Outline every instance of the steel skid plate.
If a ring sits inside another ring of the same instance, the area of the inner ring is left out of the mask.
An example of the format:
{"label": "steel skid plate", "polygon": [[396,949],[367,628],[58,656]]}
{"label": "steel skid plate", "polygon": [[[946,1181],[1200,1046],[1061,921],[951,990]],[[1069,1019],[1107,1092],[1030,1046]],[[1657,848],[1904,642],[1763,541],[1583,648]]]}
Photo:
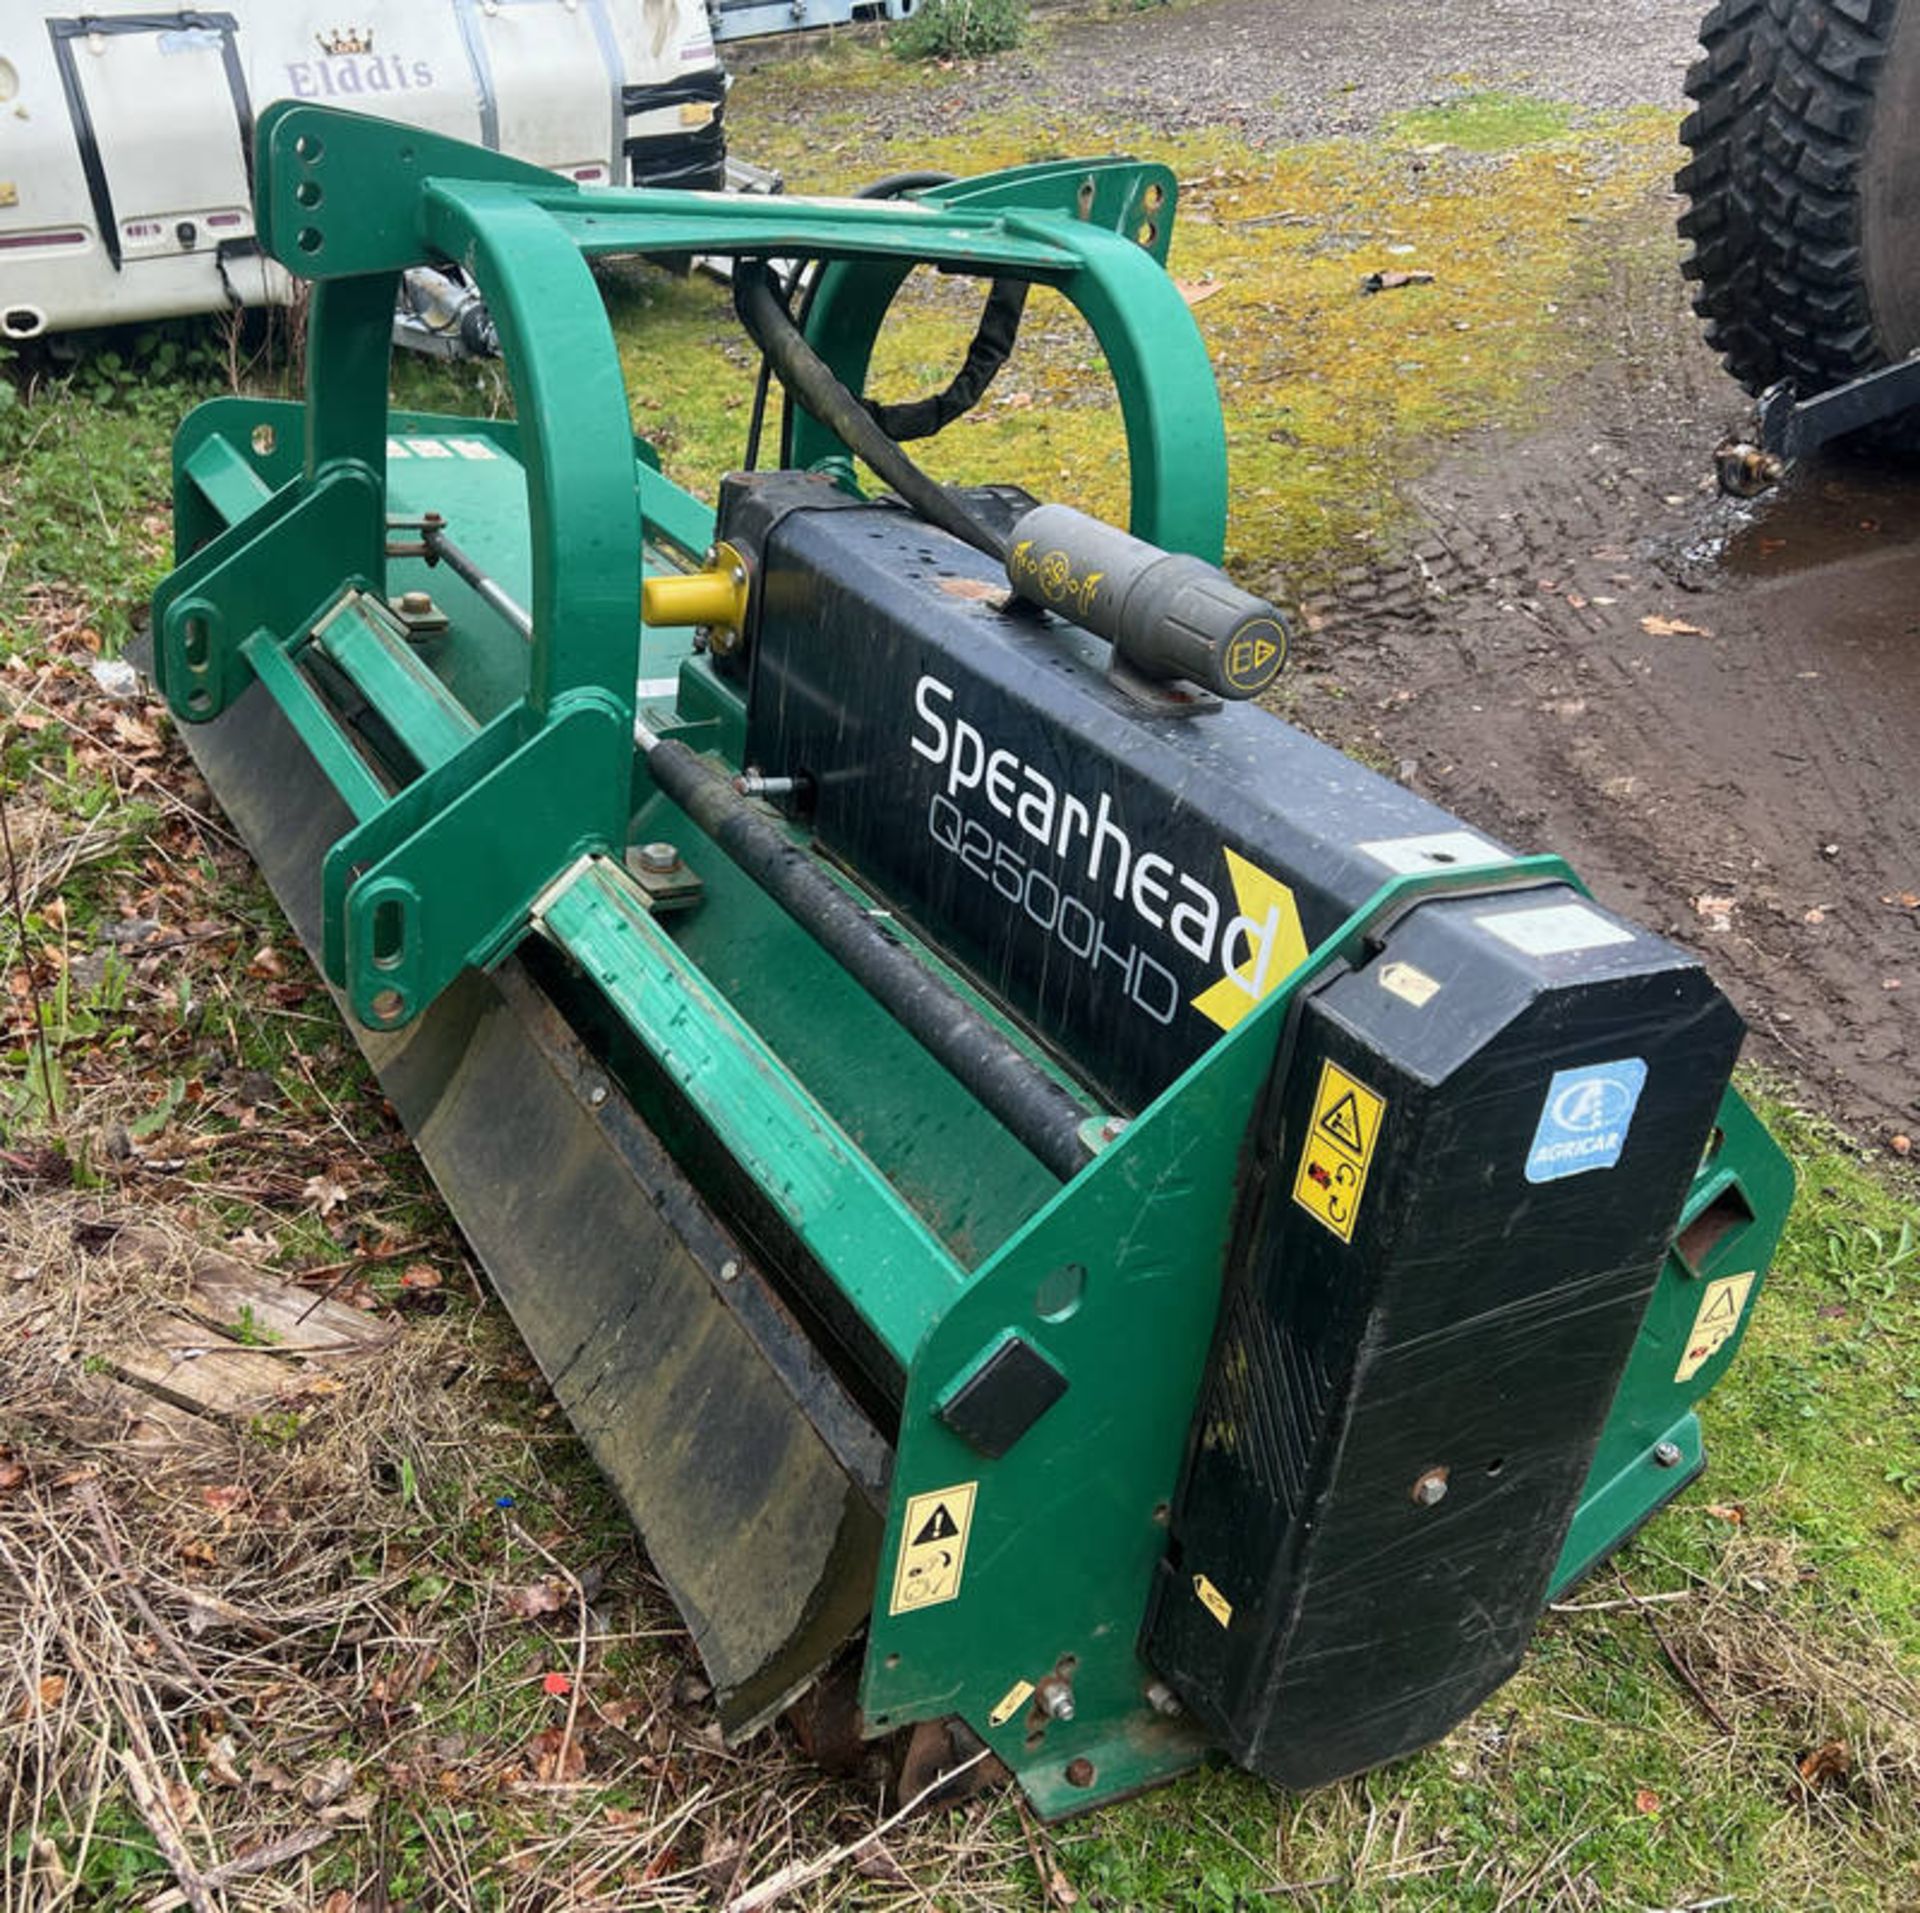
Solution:
{"label": "steel skid plate", "polygon": [[[345,1018],[563,1409],[634,1520],[710,1674],[722,1727],[735,1738],[766,1722],[799,1693],[868,1617],[891,1452],[760,1277],[749,1250],[716,1219],[567,1020],[538,974],[538,952],[465,976],[408,1027],[386,1034]],[[257,685],[215,722],[183,728],[194,758],[309,953],[318,961],[322,859],[352,820],[278,709]]]}

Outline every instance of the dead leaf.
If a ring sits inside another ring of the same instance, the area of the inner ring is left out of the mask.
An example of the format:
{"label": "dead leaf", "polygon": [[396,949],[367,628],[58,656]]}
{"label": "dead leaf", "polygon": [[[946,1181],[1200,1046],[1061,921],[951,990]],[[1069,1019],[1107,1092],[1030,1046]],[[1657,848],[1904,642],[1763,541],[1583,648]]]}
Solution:
{"label": "dead leaf", "polygon": [[1361,283],[1362,294],[1375,294],[1383,291],[1430,284],[1434,282],[1435,275],[1430,271],[1420,270],[1392,270],[1375,272],[1366,276]]}
{"label": "dead leaf", "polygon": [[1836,1739],[1827,1741],[1801,1758],[1797,1765],[1800,1778],[1808,1788],[1844,1784],[1849,1777],[1851,1761],[1846,1742]]}
{"label": "dead leaf", "polygon": [[132,712],[117,710],[111,713],[110,728],[115,739],[136,756],[157,755],[161,749],[161,740],[151,724]]}
{"label": "dead leaf", "polygon": [[1822,908],[1815,906],[1805,910],[1802,921],[1806,924],[1812,926],[1817,926],[1824,923],[1826,919],[1826,913]]}
{"label": "dead leaf", "polygon": [[210,1511],[224,1517],[232,1514],[244,1505],[248,1498],[248,1490],[238,1483],[216,1486],[203,1487],[200,1492],[202,1503]]}
{"label": "dead leaf", "polygon": [[1743,1506],[1736,1504],[1709,1504],[1704,1511],[1711,1517],[1735,1525],[1744,1525],[1746,1521],[1746,1514]]}
{"label": "dead leaf", "polygon": [[1700,917],[1706,930],[1717,933],[1730,930],[1733,913],[1739,901],[1734,897],[1703,894],[1692,899],[1692,906]]}
{"label": "dead leaf", "polygon": [[1639,1788],[1634,1795],[1635,1810],[1644,1815],[1657,1815],[1661,1810],[1662,1804],[1660,1796],[1649,1788]]}
{"label": "dead leaf", "polygon": [[573,1690],[573,1681],[566,1674],[555,1671],[545,1675],[542,1682],[543,1692],[550,1697],[557,1698],[567,1697]]}
{"label": "dead leaf", "polygon": [[1897,1156],[1904,1157],[1910,1156],[1914,1146],[1911,1137],[1904,1133],[1897,1133],[1889,1138],[1889,1147]]}
{"label": "dead leaf", "polygon": [[59,1705],[65,1694],[68,1682],[64,1675],[51,1675],[42,1678],[35,1689],[23,1695],[16,1710],[16,1717],[24,1721],[32,1718],[36,1712],[51,1710]]}
{"label": "dead leaf", "polygon": [[0,1493],[19,1487],[27,1478],[27,1470],[24,1464],[11,1460],[0,1463]]}
{"label": "dead leaf", "polygon": [[884,1845],[875,1844],[866,1849],[855,1862],[855,1870],[863,1877],[891,1885],[911,1887],[915,1884],[912,1877]]}
{"label": "dead leaf", "polygon": [[745,1859],[746,1847],[744,1840],[738,1835],[717,1830],[707,1835],[703,1843],[700,1862],[701,1871],[715,1891],[724,1896],[729,1890]]}
{"label": "dead leaf", "polygon": [[272,945],[260,947],[248,964],[248,974],[256,978],[274,981],[284,979],[286,972],[285,961]]}
{"label": "dead leaf", "polygon": [[1204,278],[1198,281],[1176,280],[1174,284],[1188,306],[1192,307],[1213,296],[1223,288],[1223,282],[1216,279]]}
{"label": "dead leaf", "polygon": [[944,594],[965,600],[986,603],[1001,607],[1008,603],[1012,594],[1006,586],[979,579],[962,577],[950,577],[939,580],[939,587]]}
{"label": "dead leaf", "polygon": [[549,1728],[534,1736],[526,1749],[532,1759],[536,1779],[547,1784],[568,1784],[583,1779],[586,1769],[585,1751],[578,1737],[569,1737],[563,1728]]}
{"label": "dead leaf", "polygon": [[209,1781],[222,1786],[237,1789],[245,1784],[236,1764],[237,1747],[232,1735],[222,1735],[210,1743],[206,1750],[206,1776]]}
{"label": "dead leaf", "polygon": [[402,1273],[399,1279],[402,1286],[409,1289],[428,1291],[439,1289],[444,1281],[442,1275],[427,1263],[416,1263],[408,1266]]}
{"label": "dead leaf", "polygon": [[1649,635],[1659,637],[1682,636],[1697,636],[1709,639],[1712,635],[1709,629],[1685,620],[1669,618],[1657,615],[1649,615],[1640,620],[1641,629]]}
{"label": "dead leaf", "polygon": [[351,1192],[348,1185],[323,1172],[309,1177],[301,1188],[303,1198],[314,1203],[318,1214],[324,1219],[336,1209],[344,1205]]}
{"label": "dead leaf", "polygon": [[353,1782],[355,1770],[352,1762],[337,1756],[329,1759],[303,1776],[299,1783],[299,1795],[304,1805],[316,1811],[332,1806],[346,1795]]}
{"label": "dead leaf", "polygon": [[523,1620],[533,1620],[561,1612],[570,1602],[570,1591],[556,1577],[549,1577],[512,1590],[507,1594],[505,1603],[510,1613]]}

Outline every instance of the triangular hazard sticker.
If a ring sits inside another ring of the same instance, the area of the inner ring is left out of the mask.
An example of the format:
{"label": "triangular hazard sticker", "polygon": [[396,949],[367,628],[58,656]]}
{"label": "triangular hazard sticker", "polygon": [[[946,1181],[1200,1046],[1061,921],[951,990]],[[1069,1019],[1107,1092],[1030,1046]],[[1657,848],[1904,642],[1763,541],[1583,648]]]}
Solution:
{"label": "triangular hazard sticker", "polygon": [[1737,1321],[1743,1297],[1738,1295],[1732,1287],[1725,1287],[1702,1312],[1696,1325],[1696,1330]]}
{"label": "triangular hazard sticker", "polygon": [[1366,1151],[1359,1105],[1353,1092],[1347,1091],[1320,1118],[1319,1127],[1354,1155],[1364,1155]]}
{"label": "triangular hazard sticker", "polygon": [[911,1545],[916,1547],[952,1538],[959,1532],[958,1527],[944,1502],[937,1506],[918,1532],[912,1538]]}

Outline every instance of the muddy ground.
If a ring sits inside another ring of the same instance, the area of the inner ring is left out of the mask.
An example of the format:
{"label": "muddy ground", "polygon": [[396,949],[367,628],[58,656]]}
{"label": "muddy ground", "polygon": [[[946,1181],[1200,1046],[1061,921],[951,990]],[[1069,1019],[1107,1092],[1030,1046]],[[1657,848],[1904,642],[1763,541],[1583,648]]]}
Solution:
{"label": "muddy ground", "polygon": [[1920,476],[1843,460],[1804,468],[1784,490],[1740,508],[1703,489],[1714,442],[1740,406],[1686,320],[1646,287],[1628,284],[1611,310],[1620,334],[1593,377],[1574,386],[1550,430],[1476,445],[1410,487],[1420,517],[1412,559],[1351,579],[1303,655],[1352,693],[1338,739],[1389,756],[1405,781],[1517,845],[1565,853],[1601,898],[1701,951],[1754,1026],[1750,1053],[1785,1067],[1853,1130],[1887,1139],[1910,1132],[1920,1111],[1914,1013],[1920,978]]}
{"label": "muddy ground", "polygon": [[[1829,458],[1752,506],[1720,500],[1710,480],[1714,446],[1747,416],[1745,401],[1700,339],[1678,271],[1679,242],[1616,261],[1611,283],[1577,315],[1593,359],[1543,430],[1482,441],[1411,483],[1413,556],[1350,578],[1298,656],[1351,694],[1330,736],[1394,765],[1403,780],[1520,847],[1566,854],[1600,897],[1701,951],[1754,1025],[1751,1052],[1788,1070],[1849,1128],[1885,1139],[1915,1130],[1920,1108],[1920,472]],[[1281,12],[1261,0],[1227,0],[1159,17],[1139,14],[1062,29],[1064,65],[1092,80],[1100,107],[1182,125],[1205,110],[1236,120],[1254,139],[1351,135],[1463,78],[1600,107],[1642,103],[1680,108],[1701,10],[1692,0],[1623,0],[1598,33],[1591,10],[1530,0],[1439,7],[1296,0]]]}
{"label": "muddy ground", "polygon": [[[1721,500],[1711,480],[1714,448],[1750,411],[1701,340],[1678,269],[1681,247],[1655,231],[1568,320],[1584,363],[1542,428],[1478,442],[1410,480],[1410,554],[1352,574],[1316,614],[1295,666],[1347,695],[1302,703],[1316,728],[1520,848],[1566,854],[1601,898],[1701,951],[1755,1027],[1750,1053],[1785,1069],[1850,1129],[1887,1142],[1920,1126],[1920,471],[1825,459],[1755,505]],[[1510,89],[1596,109],[1642,104],[1680,112],[1702,9],[1692,0],[1623,0],[1605,12],[1528,0],[1483,5],[1231,0],[1094,14],[1062,0],[1036,9],[1045,33],[1033,51],[987,68],[994,86],[1042,107],[1070,104],[1090,128],[1231,126],[1256,142],[1365,134],[1390,116],[1466,86]]]}

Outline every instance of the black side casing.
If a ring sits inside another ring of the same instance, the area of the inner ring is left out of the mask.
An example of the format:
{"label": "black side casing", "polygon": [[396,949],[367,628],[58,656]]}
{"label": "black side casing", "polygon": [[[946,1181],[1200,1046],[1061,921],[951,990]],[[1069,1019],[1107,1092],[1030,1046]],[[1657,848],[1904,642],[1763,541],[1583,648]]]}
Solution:
{"label": "black side casing", "polygon": [[[1308,1000],[1252,1154],[1236,1257],[1142,1650],[1237,1761],[1291,1788],[1319,1786],[1437,1739],[1514,1671],[1530,1638],[1742,1036],[1741,1020],[1693,960],[1649,935],[1583,952],[1530,957],[1487,933],[1488,920],[1538,907],[1511,897],[1426,904],[1403,922],[1374,961]],[[1617,1162],[1536,1184],[1525,1173],[1557,1071],[1640,1059],[1648,1072]],[[1348,1244],[1293,1197],[1327,1061],[1386,1099],[1380,1134]],[[1385,984],[1399,963],[1442,985],[1418,1007]],[[1232,1611],[1225,1623],[1199,1594],[1200,1577]],[[1420,1484],[1438,1481],[1445,1496],[1424,1504]]]}

